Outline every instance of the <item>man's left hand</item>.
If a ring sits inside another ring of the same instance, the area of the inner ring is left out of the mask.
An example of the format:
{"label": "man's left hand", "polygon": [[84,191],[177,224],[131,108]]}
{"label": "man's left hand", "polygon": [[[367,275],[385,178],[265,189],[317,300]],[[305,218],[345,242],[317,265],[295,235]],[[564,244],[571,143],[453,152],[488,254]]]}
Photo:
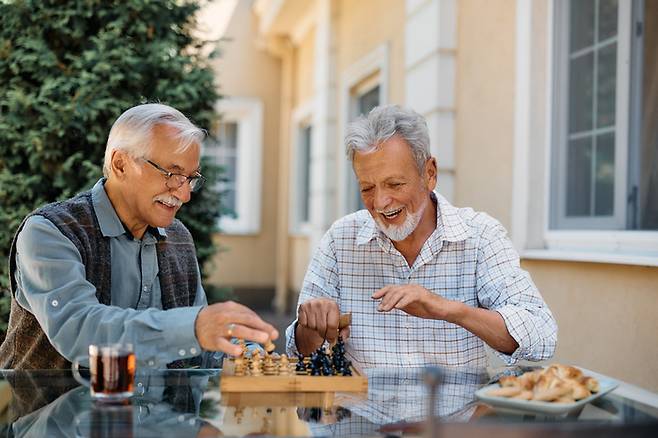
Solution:
{"label": "man's left hand", "polygon": [[406,284],[402,285],[391,285],[381,288],[372,295],[372,299],[382,299],[377,310],[381,312],[388,312],[394,309],[399,309],[411,315],[427,319],[446,319],[453,302],[431,292],[422,286],[415,284]]}

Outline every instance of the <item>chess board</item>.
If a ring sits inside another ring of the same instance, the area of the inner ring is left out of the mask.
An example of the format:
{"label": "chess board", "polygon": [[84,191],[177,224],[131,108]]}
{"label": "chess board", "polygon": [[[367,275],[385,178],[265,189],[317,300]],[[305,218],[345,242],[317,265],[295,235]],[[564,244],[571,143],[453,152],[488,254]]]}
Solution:
{"label": "chess board", "polygon": [[[297,360],[292,357],[289,362],[290,375],[236,375],[236,369],[235,358],[224,358],[220,382],[220,388],[222,392],[259,392],[263,393],[276,392],[286,392],[290,393],[301,392],[367,392],[368,384],[367,377],[363,375],[359,369],[353,365],[349,366],[352,372],[352,376],[333,375],[327,376],[297,375],[294,371]],[[281,360],[277,358],[275,362]]]}

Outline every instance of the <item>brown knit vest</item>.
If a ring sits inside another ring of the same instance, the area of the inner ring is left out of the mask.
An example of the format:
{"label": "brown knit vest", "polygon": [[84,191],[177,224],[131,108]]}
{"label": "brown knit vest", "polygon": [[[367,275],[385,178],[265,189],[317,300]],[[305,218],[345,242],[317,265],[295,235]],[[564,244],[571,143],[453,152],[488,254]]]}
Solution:
{"label": "brown knit vest", "polygon": [[[15,293],[17,286],[15,279],[16,265],[16,239],[29,216],[40,215],[51,221],[77,248],[85,265],[86,279],[96,287],[96,296],[101,304],[111,305],[111,255],[109,239],[103,236],[93,208],[91,191],[82,193],[71,199],[50,204],[38,209],[26,217],[15,234],[9,254],[10,290],[12,295],[10,316],[6,338],[0,347],[0,368],[11,369],[42,369],[69,368],[71,364],[68,360],[58,353],[49,341],[35,317],[19,305],[15,298]],[[193,305],[197,287],[197,264],[195,248],[190,233],[180,221],[176,220],[166,229],[167,236],[156,244],[163,309]],[[170,365],[177,368],[186,365],[178,361]]]}

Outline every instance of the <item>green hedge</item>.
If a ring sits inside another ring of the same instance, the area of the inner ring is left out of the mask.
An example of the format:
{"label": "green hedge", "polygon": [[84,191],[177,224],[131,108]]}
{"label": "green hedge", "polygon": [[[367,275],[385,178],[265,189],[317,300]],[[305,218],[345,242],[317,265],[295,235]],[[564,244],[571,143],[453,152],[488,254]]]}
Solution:
{"label": "green hedge", "polygon": [[[213,72],[200,50],[206,44],[191,35],[195,25],[194,15],[200,6],[197,2],[165,0],[0,1],[0,152],[0,338],[4,337],[8,312],[8,277],[7,257],[12,237],[22,218],[36,207],[48,202],[66,198],[92,186],[100,176],[105,143],[112,123],[126,109],[140,103],[159,102],[172,105],[187,115],[199,126],[208,128],[216,117],[212,108],[217,98]],[[201,266],[216,252],[211,240],[221,208],[218,194],[212,187],[222,171],[204,162],[203,171],[209,178],[207,184],[179,214],[194,236]]]}

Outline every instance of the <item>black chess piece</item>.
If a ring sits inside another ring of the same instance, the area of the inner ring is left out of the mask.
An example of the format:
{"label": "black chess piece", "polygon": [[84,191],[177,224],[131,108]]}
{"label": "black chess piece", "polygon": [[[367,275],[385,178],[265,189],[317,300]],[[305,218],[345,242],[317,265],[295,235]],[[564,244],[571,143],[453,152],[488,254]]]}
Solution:
{"label": "black chess piece", "polygon": [[298,359],[295,370],[297,374],[306,374],[307,372],[307,368],[305,363],[304,362],[304,357],[301,353],[297,355]]}

